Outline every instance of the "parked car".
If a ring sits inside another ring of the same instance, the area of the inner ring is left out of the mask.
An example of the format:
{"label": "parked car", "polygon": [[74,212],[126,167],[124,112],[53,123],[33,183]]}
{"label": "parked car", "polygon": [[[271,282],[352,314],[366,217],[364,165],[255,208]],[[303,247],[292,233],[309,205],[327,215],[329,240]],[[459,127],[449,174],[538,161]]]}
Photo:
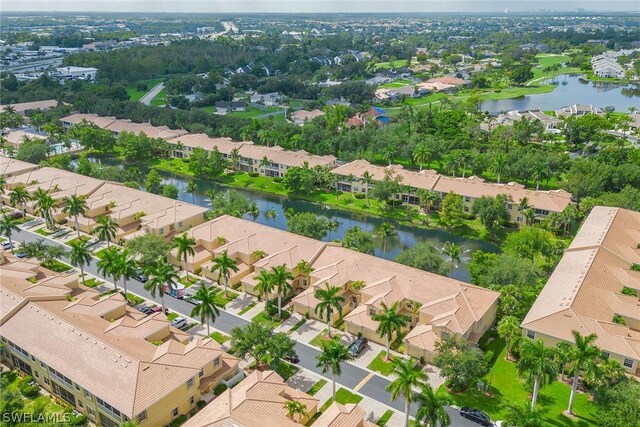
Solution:
{"label": "parked car", "polygon": [[297,364],[301,361],[300,360],[296,353],[293,355],[284,357],[284,360],[293,364]]}
{"label": "parked car", "polygon": [[184,317],[176,317],[171,323],[172,326],[177,328],[180,329],[186,326],[187,324],[187,319]]}
{"label": "parked car", "polygon": [[184,289],[183,293],[182,294],[183,300],[192,304],[196,304],[199,302],[194,298],[196,291],[197,293],[197,287],[196,289],[194,284],[188,288]]}
{"label": "parked car", "polygon": [[368,340],[360,335],[350,346],[349,349],[349,353],[352,357],[356,357],[360,355],[360,354],[368,344]]}
{"label": "parked car", "polygon": [[147,315],[154,313],[153,309],[151,307],[145,306],[143,306],[139,308],[140,309],[138,310]]}
{"label": "parked car", "polygon": [[489,427],[493,427],[493,423],[488,415],[482,411],[478,409],[466,407],[462,407],[460,410],[460,415],[463,417],[483,426]]}
{"label": "parked car", "polygon": [[135,276],[133,277],[137,280],[142,283],[146,283],[148,281],[148,277],[145,275],[141,269],[138,269]]}
{"label": "parked car", "polygon": [[19,252],[14,255],[19,258],[23,258],[27,257],[27,254],[23,252]]}
{"label": "parked car", "polygon": [[1,244],[3,249],[8,250],[12,249],[13,248],[13,244],[11,242],[7,241]]}
{"label": "parked car", "polygon": [[22,211],[18,209],[15,209],[8,213],[7,215],[15,219],[19,219],[23,217],[24,216]]}
{"label": "parked car", "polygon": [[[155,306],[151,308],[151,313],[157,313],[162,312],[162,307],[160,306]],[[169,313],[169,310],[165,308],[165,315]]]}

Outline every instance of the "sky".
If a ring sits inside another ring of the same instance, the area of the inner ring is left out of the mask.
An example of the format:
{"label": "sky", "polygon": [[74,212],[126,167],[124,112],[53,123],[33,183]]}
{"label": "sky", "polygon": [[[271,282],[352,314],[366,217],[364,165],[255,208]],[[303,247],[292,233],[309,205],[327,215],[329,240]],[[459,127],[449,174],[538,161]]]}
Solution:
{"label": "sky", "polygon": [[63,12],[67,11],[108,12],[138,12],[241,13],[308,13],[317,12],[334,13],[359,12],[502,12],[506,9],[512,12],[526,12],[543,9],[558,11],[575,11],[579,8],[594,11],[629,11],[640,12],[640,1],[614,0],[565,0],[561,2],[556,1],[492,0],[354,0],[349,1],[327,0],[207,0],[0,0],[0,12],[21,11]]}

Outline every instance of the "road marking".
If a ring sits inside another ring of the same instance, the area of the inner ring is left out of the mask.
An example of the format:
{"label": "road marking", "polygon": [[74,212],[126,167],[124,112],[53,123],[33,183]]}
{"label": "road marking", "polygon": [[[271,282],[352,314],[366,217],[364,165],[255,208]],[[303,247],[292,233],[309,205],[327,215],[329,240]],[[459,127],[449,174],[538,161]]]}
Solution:
{"label": "road marking", "polygon": [[356,385],[353,389],[354,392],[358,392],[375,374],[372,372],[371,372],[365,377],[364,377],[362,381]]}

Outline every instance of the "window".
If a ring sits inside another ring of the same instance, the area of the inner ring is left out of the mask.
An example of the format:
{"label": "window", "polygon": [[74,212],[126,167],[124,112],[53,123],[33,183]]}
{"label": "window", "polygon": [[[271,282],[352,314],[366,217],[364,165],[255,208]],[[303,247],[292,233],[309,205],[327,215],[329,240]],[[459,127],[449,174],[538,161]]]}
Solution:
{"label": "window", "polygon": [[190,378],[187,382],[186,384],[188,389],[192,388],[194,385],[194,378]]}
{"label": "window", "polygon": [[53,382],[52,383],[53,392],[72,406],[75,406],[76,404],[75,396],[73,394],[62,387],[60,387],[57,383]]}
{"label": "window", "polygon": [[178,223],[178,227],[181,228],[183,227],[183,221],[181,221]]}
{"label": "window", "polygon": [[85,397],[90,398],[92,397],[92,395],[89,391],[85,389],[84,392]]}
{"label": "window", "polygon": [[178,408],[174,408],[172,411],[172,418],[176,418],[178,415]]}
{"label": "window", "polygon": [[82,402],[83,401],[78,401],[78,405],[80,408],[84,408],[84,406]]}
{"label": "window", "polygon": [[471,198],[467,196],[464,197],[465,202],[470,202]]}
{"label": "window", "polygon": [[42,368],[46,368],[46,366],[44,362],[40,361],[40,364]]}
{"label": "window", "polygon": [[100,424],[105,427],[118,427],[120,423],[118,422],[113,421],[112,419],[100,412],[99,411],[99,416]]}
{"label": "window", "polygon": [[50,367],[48,369],[51,374],[62,381],[68,386],[71,387],[73,384],[71,380],[56,370]]}
{"label": "window", "polygon": [[218,367],[220,364],[220,358],[218,357],[216,357],[213,362],[213,366],[216,367]]}
{"label": "window", "polygon": [[144,422],[147,418],[147,414],[146,410],[142,412],[138,415],[138,423],[140,423]]}
{"label": "window", "polygon": [[527,333],[527,337],[531,339],[534,339],[535,337],[535,332],[530,330],[528,330]]}
{"label": "window", "polygon": [[191,396],[190,400],[190,404],[193,405],[194,405],[195,401],[195,400],[194,396]]}
{"label": "window", "polygon": [[36,371],[34,371],[34,374],[35,378],[39,378],[39,373]]}
{"label": "window", "polygon": [[94,416],[95,418],[95,411],[91,408],[90,407],[88,408],[89,416],[93,418]]}
{"label": "window", "polygon": [[31,359],[34,363],[36,360],[34,356],[31,356]]}
{"label": "window", "polygon": [[15,366],[24,372],[29,375],[32,375],[32,370],[31,366],[22,360],[13,355],[11,355],[13,363],[14,367]]}
{"label": "window", "polygon": [[120,419],[121,415],[120,411],[110,405],[101,399],[100,398],[96,398],[96,400],[99,406],[100,407],[106,410],[112,414],[117,418]]}
{"label": "window", "polygon": [[199,378],[203,377],[204,373],[204,370],[202,369],[200,369],[199,374]]}
{"label": "window", "polygon": [[623,363],[624,367],[631,368],[633,367],[634,363],[633,359],[625,358]]}
{"label": "window", "polygon": [[44,381],[46,385],[50,385],[50,383],[48,379],[46,378],[44,378]]}
{"label": "window", "polygon": [[77,391],[80,391],[81,389],[79,385],[77,384],[76,383],[75,387]]}

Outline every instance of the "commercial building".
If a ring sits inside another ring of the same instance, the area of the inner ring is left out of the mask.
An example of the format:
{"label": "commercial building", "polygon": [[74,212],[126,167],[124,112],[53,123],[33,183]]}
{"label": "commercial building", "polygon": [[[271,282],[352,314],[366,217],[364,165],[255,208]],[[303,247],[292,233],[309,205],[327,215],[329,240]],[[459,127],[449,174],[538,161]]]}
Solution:
{"label": "commercial building", "polygon": [[573,342],[572,330],[579,331],[582,335],[597,334],[596,343],[603,352],[603,357],[619,361],[628,374],[640,376],[640,271],[634,270],[640,263],[640,213],[619,208],[594,207],[552,274],[522,323],[523,333],[528,339],[543,340],[549,347],[561,341]]}
{"label": "commercial building", "polygon": [[[522,184],[511,182],[502,184],[490,183],[479,177],[455,178],[442,175],[432,170],[425,170],[418,172],[405,170],[401,165],[393,165],[385,167],[373,165],[364,160],[357,160],[334,168],[331,172],[337,175],[336,189],[345,192],[367,194],[375,185],[375,181],[381,181],[388,177],[399,180],[403,187],[403,192],[395,195],[396,200],[409,204],[418,205],[420,201],[418,190],[434,191],[444,196],[450,192],[463,196],[464,212],[470,212],[474,201],[483,196],[489,196],[494,197],[500,195],[507,196],[507,207],[512,221],[522,222],[522,213],[518,204],[526,197],[536,216],[539,220],[552,212],[562,212],[571,202],[571,194],[563,190],[528,190]],[[373,182],[370,186],[362,178],[366,171],[373,177]]]}
{"label": "commercial building", "polygon": [[239,359],[224,352],[215,340],[194,338],[189,334],[172,327],[164,314],[158,313],[148,316],[129,306],[120,294],[101,296],[98,292],[80,285],[76,274],[57,274],[43,268],[35,260],[17,258],[5,252],[0,252],[0,302],[2,309],[0,335],[7,348],[2,354],[3,362],[32,376],[40,386],[88,417],[93,424],[116,427],[129,420],[141,426],[167,425],[174,419],[195,409],[197,402],[219,384],[234,384],[244,375],[238,369]]}
{"label": "commercial building", "polygon": [[67,79],[77,79],[82,80],[95,81],[97,75],[98,69],[91,67],[65,66],[67,67],[62,67],[56,68],[56,73],[61,77]]}

